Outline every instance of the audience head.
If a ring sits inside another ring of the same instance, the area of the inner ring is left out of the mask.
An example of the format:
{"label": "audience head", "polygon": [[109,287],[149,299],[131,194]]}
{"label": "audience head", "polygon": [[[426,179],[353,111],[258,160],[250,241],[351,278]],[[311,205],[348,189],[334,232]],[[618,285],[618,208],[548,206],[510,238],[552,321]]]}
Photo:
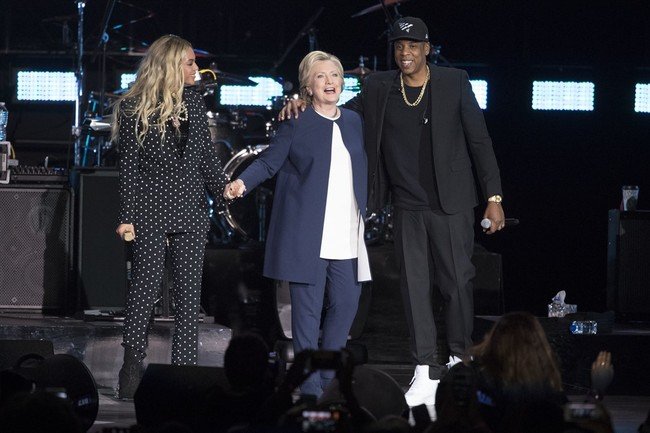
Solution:
{"label": "audience head", "polygon": [[531,314],[524,312],[515,312],[503,315],[486,335],[483,341],[472,349],[472,355],[479,360],[481,368],[505,388],[540,389],[550,389],[558,392],[562,390],[561,376],[554,353],[538,320]]}
{"label": "audience head", "polygon": [[251,333],[243,333],[232,338],[225,353],[224,360],[224,366],[225,374],[231,387],[235,391],[242,391],[267,385],[272,378],[271,371],[269,367],[269,349],[266,343],[259,335]]}

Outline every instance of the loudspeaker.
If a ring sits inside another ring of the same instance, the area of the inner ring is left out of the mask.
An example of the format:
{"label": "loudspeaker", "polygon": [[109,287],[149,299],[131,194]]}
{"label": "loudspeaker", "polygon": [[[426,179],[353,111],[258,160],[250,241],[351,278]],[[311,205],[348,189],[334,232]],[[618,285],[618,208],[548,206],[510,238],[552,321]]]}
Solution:
{"label": "loudspeaker", "polygon": [[0,340],[0,371],[13,367],[18,360],[23,356],[29,354],[35,354],[45,358],[50,357],[54,355],[53,343],[48,340]]}
{"label": "loudspeaker", "polygon": [[36,354],[30,354],[24,358],[22,363],[0,373],[0,388],[2,392],[2,398],[5,399],[18,392],[29,392],[33,389],[42,390],[61,390],[70,402],[80,422],[84,432],[88,430],[94,423],[98,412],[99,400],[97,388],[93,376],[85,365],[75,357],[65,354],[60,354],[43,357]]}
{"label": "loudspeaker", "polygon": [[125,245],[115,233],[119,217],[119,192],[118,171],[114,169],[88,169],[79,171],[78,257],[77,261],[78,281],[78,309],[123,310],[126,302],[127,280],[127,268]]}
{"label": "loudspeaker", "polygon": [[58,311],[65,309],[66,303],[66,294],[71,268],[72,223],[73,207],[72,192],[68,187],[56,186],[32,187],[13,186],[0,188],[0,308],[33,310]]}
{"label": "loudspeaker", "polygon": [[607,307],[616,313],[617,319],[626,320],[650,320],[650,292],[648,284],[650,280],[650,219],[650,211],[643,211],[627,212],[616,210],[610,210],[608,221],[607,278]]}
{"label": "loudspeaker", "polygon": [[214,367],[165,365],[167,364],[149,364],[134,396],[135,411],[138,424],[148,428],[155,427],[170,421],[176,421],[191,424],[197,415],[196,411],[203,406],[204,399],[212,388],[219,387],[226,388],[227,381],[223,368]]}
{"label": "loudspeaker", "polygon": [[[408,409],[403,390],[395,380],[388,374],[380,370],[367,366],[356,366],[353,371],[352,386],[352,390],[360,405],[364,408],[378,420],[390,415],[401,416],[404,411]],[[339,383],[336,377],[325,390],[319,401],[319,405],[326,406],[339,402],[343,402],[344,398],[340,391]]]}

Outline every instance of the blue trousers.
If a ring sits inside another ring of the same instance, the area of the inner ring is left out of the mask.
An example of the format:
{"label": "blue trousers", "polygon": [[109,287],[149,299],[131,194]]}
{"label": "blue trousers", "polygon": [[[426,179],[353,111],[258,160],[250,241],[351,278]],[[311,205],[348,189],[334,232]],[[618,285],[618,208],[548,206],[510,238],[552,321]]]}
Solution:
{"label": "blue trousers", "polygon": [[[348,335],[357,311],[358,303],[361,291],[361,284],[357,282],[357,259],[333,260],[320,259],[317,271],[315,284],[290,283],[293,347],[296,354],[307,349],[319,349],[319,336],[325,293],[327,293],[327,305],[325,305],[325,314],[322,325],[322,335],[320,348],[324,350],[340,350],[346,346]],[[335,372],[331,370],[325,370],[312,374],[300,387],[301,393],[320,396],[324,389],[335,376]]]}

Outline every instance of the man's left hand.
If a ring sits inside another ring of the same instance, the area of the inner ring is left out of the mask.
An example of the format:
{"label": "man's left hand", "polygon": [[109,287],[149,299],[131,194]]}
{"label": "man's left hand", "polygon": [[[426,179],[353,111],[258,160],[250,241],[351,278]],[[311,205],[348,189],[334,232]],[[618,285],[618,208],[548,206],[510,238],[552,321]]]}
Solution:
{"label": "man's left hand", "polygon": [[482,217],[489,219],[492,223],[489,229],[484,231],[488,234],[492,234],[498,231],[503,229],[505,225],[505,216],[502,205],[498,203],[492,202],[488,202],[486,209]]}

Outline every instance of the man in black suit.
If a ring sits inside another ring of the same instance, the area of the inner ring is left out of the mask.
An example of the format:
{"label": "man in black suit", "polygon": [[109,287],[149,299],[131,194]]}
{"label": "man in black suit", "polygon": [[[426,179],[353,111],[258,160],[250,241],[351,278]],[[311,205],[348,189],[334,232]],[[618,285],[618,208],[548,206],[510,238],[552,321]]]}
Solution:
{"label": "man in black suit", "polygon": [[[401,269],[401,291],[410,333],[411,350],[416,368],[406,399],[410,407],[425,404],[433,407],[437,385],[446,367],[438,362],[436,330],[434,321],[430,275],[434,277],[444,299],[447,336],[450,354],[448,367],[458,362],[472,343],[473,313],[472,279],[476,272],[471,260],[474,243],[474,207],[481,202],[487,203],[483,217],[491,220],[490,234],[503,228],[505,219],[501,203],[502,195],[499,170],[482,112],[475,98],[466,72],[458,69],[438,67],[425,61],[430,51],[428,28],[419,18],[405,17],[394,23],[390,40],[394,43],[394,57],[400,71],[375,72],[366,78],[360,94],[345,105],[363,115],[365,140],[369,171],[369,211],[376,211],[386,205],[390,191],[395,211],[394,231],[396,257]],[[297,114],[293,104],[282,111],[282,115]],[[484,199],[479,202],[473,168]]]}

